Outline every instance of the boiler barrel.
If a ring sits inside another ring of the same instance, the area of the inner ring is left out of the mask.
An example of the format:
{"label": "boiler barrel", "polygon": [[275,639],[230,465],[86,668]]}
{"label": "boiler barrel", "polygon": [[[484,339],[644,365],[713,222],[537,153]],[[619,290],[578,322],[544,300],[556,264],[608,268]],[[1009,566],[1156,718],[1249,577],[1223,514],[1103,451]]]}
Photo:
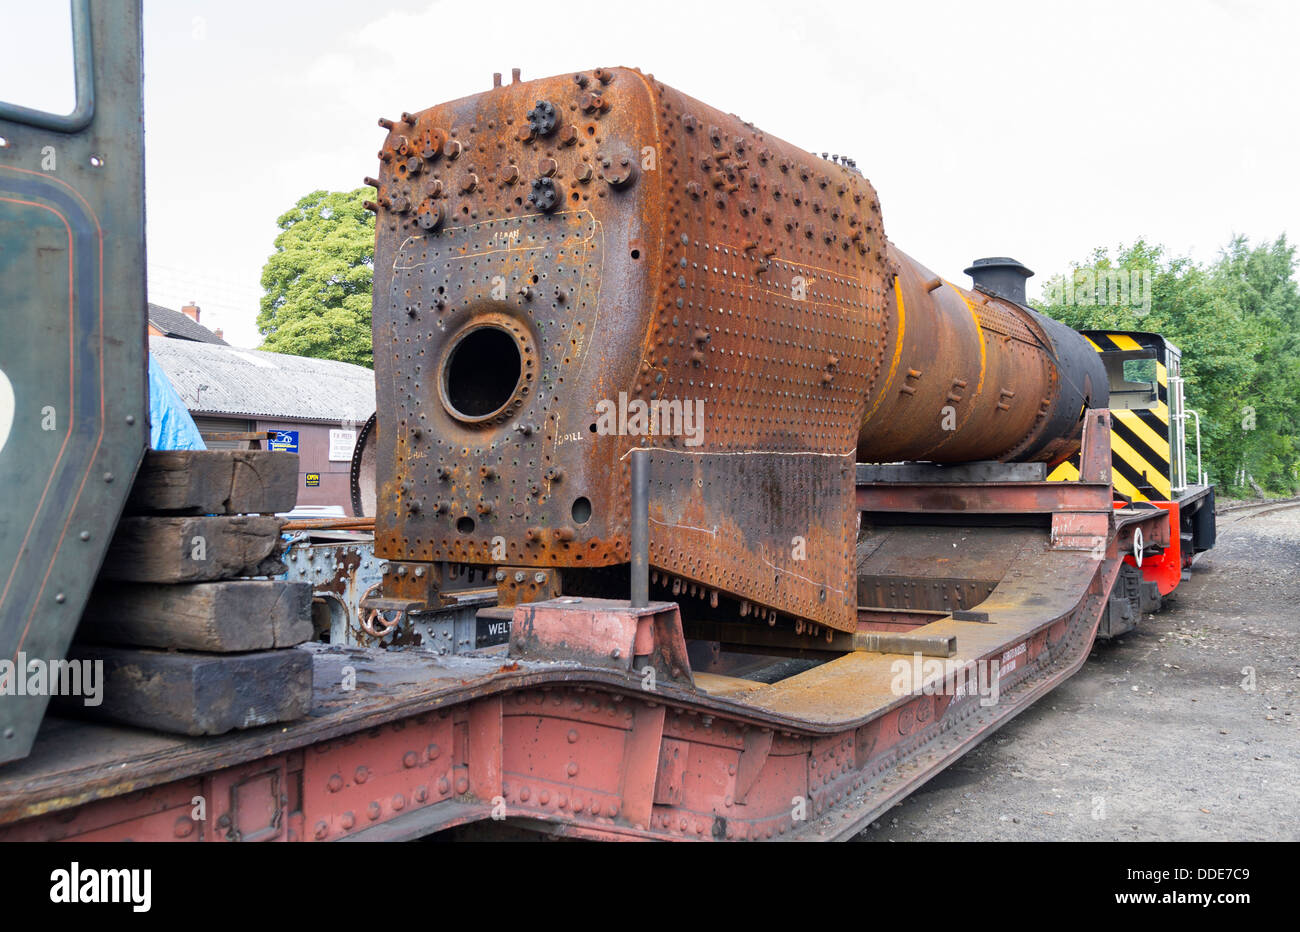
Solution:
{"label": "boiler barrel", "polygon": [[1084,409],[1108,405],[1108,385],[1099,356],[1079,333],[1020,304],[993,294],[961,288],[943,279],[890,244],[889,260],[896,273],[889,297],[887,332],[892,336],[880,373],[869,392],[858,440],[857,460],[870,463],[915,460],[952,463],[982,460],[1059,462],[1077,451]]}

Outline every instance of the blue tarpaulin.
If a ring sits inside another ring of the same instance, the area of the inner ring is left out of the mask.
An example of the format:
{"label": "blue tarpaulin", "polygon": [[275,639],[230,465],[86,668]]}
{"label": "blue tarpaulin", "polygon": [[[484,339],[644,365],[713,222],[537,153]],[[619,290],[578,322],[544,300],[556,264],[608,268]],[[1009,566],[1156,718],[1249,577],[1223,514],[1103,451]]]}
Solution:
{"label": "blue tarpaulin", "polygon": [[157,450],[205,450],[206,446],[183,401],[171,384],[166,374],[150,353],[149,358],[149,398],[151,431],[150,446]]}

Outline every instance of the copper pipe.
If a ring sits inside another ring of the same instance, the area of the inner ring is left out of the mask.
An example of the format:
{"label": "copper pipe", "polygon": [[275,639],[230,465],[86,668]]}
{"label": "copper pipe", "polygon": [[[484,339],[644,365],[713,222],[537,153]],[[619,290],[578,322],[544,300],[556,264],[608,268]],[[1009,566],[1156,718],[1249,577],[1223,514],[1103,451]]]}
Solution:
{"label": "copper pipe", "polygon": [[283,525],[282,530],[286,532],[308,530],[373,530],[375,521],[374,517],[363,517],[359,518],[318,518],[290,520]]}

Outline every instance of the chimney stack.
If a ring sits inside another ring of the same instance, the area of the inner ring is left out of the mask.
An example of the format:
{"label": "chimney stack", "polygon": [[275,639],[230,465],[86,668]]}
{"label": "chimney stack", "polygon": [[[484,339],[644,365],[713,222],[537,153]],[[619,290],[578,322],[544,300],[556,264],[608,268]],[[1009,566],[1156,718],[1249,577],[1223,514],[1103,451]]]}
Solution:
{"label": "chimney stack", "polygon": [[223,329],[219,327],[214,330],[215,337],[219,340],[223,340],[224,336]]}
{"label": "chimney stack", "polygon": [[198,323],[200,320],[200,308],[191,301],[189,304],[184,305],[181,309],[186,316]]}
{"label": "chimney stack", "polygon": [[975,289],[994,296],[1000,297],[1020,305],[1026,305],[1026,279],[1035,275],[1032,271],[1016,260],[1008,257],[987,257],[976,259],[964,272],[972,278]]}

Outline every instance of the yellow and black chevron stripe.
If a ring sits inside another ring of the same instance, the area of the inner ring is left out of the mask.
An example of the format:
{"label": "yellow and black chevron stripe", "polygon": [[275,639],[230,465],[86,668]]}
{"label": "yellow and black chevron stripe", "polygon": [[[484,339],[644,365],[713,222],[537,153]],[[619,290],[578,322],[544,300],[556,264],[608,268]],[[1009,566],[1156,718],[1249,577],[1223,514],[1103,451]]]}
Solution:
{"label": "yellow and black chevron stripe", "polygon": [[[1112,481],[1116,491],[1133,501],[1169,501],[1171,494],[1171,454],[1168,397],[1168,372],[1163,360],[1157,358],[1156,365],[1158,400],[1154,408],[1143,410],[1112,409]],[[1126,333],[1104,334],[1110,345],[1100,344],[1088,338],[1099,353],[1113,348],[1119,350],[1141,350],[1143,346]],[[1049,476],[1049,480],[1076,481],[1079,476],[1077,456],[1055,468]]]}

